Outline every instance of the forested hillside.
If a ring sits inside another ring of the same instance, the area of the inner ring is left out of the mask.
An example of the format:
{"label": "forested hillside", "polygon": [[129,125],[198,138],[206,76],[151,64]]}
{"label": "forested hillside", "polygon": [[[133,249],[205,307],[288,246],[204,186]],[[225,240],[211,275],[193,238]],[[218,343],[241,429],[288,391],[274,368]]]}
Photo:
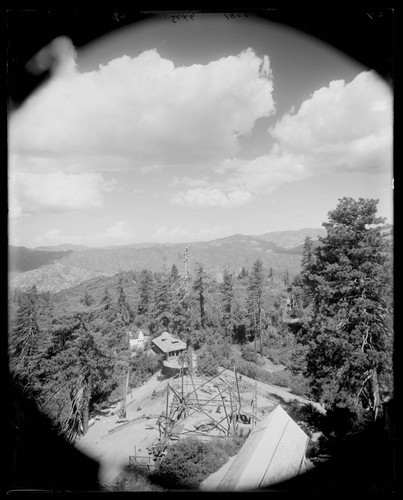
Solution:
{"label": "forested hillside", "polygon": [[[24,267],[14,265],[10,267],[12,287],[28,289],[35,284],[39,291],[49,291],[54,292],[74,286],[89,279],[100,276],[110,276],[125,271],[140,271],[144,268],[154,272],[166,272],[175,264],[179,270],[183,268],[184,251],[187,246],[189,265],[201,262],[208,272],[218,279],[222,276],[223,270],[227,265],[234,273],[239,273],[243,267],[249,268],[255,260],[259,259],[275,273],[281,274],[287,269],[291,277],[299,273],[304,235],[312,234],[316,237],[325,231],[321,229],[307,229],[298,231],[289,231],[274,233],[267,233],[261,237],[256,236],[236,235],[206,242],[199,242],[184,244],[142,244],[103,248],[86,248],[80,247],[74,251],[74,247],[64,253],[24,249],[25,261]],[[15,247],[10,247],[10,256],[19,255]],[[274,239],[287,245],[296,243],[297,247],[281,246]],[[273,242],[269,239],[273,234]],[[43,255],[40,260],[37,255]],[[56,255],[58,260],[54,262]]]}
{"label": "forested hillside", "polygon": [[[237,369],[240,373],[256,379],[283,386],[323,404],[329,415],[337,416],[326,432],[333,438],[341,438],[377,420],[382,413],[383,404],[393,396],[393,320],[392,239],[390,231],[376,215],[376,201],[342,198],[325,223],[326,234],[316,246],[308,236],[303,247],[301,272],[293,276],[286,265],[278,273],[260,257],[235,272],[233,266],[224,266],[219,274],[194,258],[187,269],[165,260],[165,269],[157,272],[146,268],[121,272],[109,277],[98,277],[57,293],[41,292],[34,286],[27,291],[10,289],[9,355],[11,372],[15,380],[53,421],[61,433],[69,439],[87,431],[90,414],[108,402],[122,398],[128,385],[135,387],[160,368],[161,359],[146,349],[131,356],[129,343],[130,335],[141,330],[153,338],[166,330],[185,342],[196,355],[198,372],[208,375],[215,374],[220,366]],[[284,370],[272,374],[263,368],[267,359],[284,366]]]}
{"label": "forested hillside", "polygon": [[72,250],[61,251],[49,250],[34,250],[22,247],[9,246],[9,271],[14,272],[23,273],[57,261],[66,257],[72,253]]}

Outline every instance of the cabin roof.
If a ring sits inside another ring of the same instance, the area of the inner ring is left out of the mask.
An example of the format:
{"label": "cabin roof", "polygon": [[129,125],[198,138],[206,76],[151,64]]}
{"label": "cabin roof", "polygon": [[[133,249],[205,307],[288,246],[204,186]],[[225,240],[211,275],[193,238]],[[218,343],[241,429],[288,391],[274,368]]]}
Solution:
{"label": "cabin roof", "polygon": [[180,350],[186,350],[186,343],[181,340],[174,337],[168,332],[164,332],[159,336],[152,340],[153,344],[154,344],[165,353]]}

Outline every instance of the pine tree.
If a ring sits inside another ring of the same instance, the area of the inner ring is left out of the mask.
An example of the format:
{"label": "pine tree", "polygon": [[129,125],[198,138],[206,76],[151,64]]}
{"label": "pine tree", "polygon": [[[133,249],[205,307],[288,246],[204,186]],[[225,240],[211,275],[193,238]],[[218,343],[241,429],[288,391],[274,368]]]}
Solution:
{"label": "pine tree", "polygon": [[249,273],[248,272],[245,268],[246,267],[242,267],[240,272],[238,276],[239,281],[240,280],[244,280],[248,278],[249,277]]}
{"label": "pine tree", "polygon": [[149,314],[152,306],[153,296],[153,279],[152,275],[150,271],[144,269],[141,271],[139,281],[139,293],[138,314],[143,315],[149,319]]}
{"label": "pine tree", "polygon": [[118,293],[117,310],[123,323],[127,326],[132,323],[133,317],[133,313],[128,303],[123,287],[123,279],[124,278],[120,277],[118,288]]}
{"label": "pine tree", "polygon": [[155,294],[154,307],[153,311],[155,316],[155,321],[159,328],[168,329],[171,322],[172,317],[172,313],[171,311],[172,305],[171,288],[168,279],[164,274],[157,279],[156,284]]}
{"label": "pine tree", "polygon": [[262,260],[258,259],[253,264],[249,279],[248,292],[248,311],[252,330],[254,337],[255,352],[257,352],[257,339],[260,338],[260,352],[262,353],[263,346],[262,343],[262,301],[264,281],[263,266]]}
{"label": "pine tree", "polygon": [[37,381],[37,376],[40,370],[41,355],[43,350],[41,344],[41,333],[39,329],[37,318],[37,309],[38,295],[36,285],[27,293],[20,295],[18,308],[14,327],[10,335],[9,349],[10,353],[10,368],[13,375],[23,383],[27,389],[33,391]]}
{"label": "pine tree", "polygon": [[82,397],[80,410],[83,434],[85,435],[88,429],[89,418],[92,389],[94,382],[97,365],[97,349],[94,338],[87,326],[81,317],[79,317],[80,327],[74,332],[71,347],[75,356],[80,375],[80,379],[78,379],[77,389],[82,389]]}
{"label": "pine tree", "polygon": [[289,285],[290,281],[288,268],[286,267],[284,271],[283,278],[284,283],[286,286]]}
{"label": "pine tree", "polygon": [[84,296],[81,300],[81,301],[85,306],[89,307],[93,304],[94,300],[92,296],[90,295],[88,291],[86,291]]}
{"label": "pine tree", "polygon": [[198,264],[196,268],[194,281],[193,285],[193,289],[196,294],[199,308],[199,315],[200,325],[203,329],[206,325],[206,314],[205,305],[206,299],[207,275],[202,264]]}
{"label": "pine tree", "polygon": [[178,279],[179,278],[179,274],[177,266],[174,264],[173,263],[171,270],[170,276],[170,280],[171,284],[175,283]]}
{"label": "pine tree", "polygon": [[222,304],[222,323],[225,330],[226,337],[232,344],[232,333],[234,325],[233,308],[234,293],[233,274],[229,271],[228,267],[225,267],[223,277],[223,281],[220,287],[221,296]]}
{"label": "pine tree", "polygon": [[301,276],[311,302],[312,318],[309,330],[310,348],[307,357],[307,372],[311,379],[311,384],[316,396],[329,406],[343,404],[357,411],[361,408],[370,409],[376,419],[382,397],[380,385],[390,385],[391,373],[391,276],[388,243],[381,230],[384,219],[376,217],[377,200],[342,198],[335,210],[329,212],[329,221],[323,224],[327,231],[327,236],[320,238],[322,245],[313,250],[307,244],[304,255],[304,267]]}
{"label": "pine tree", "polygon": [[190,298],[185,285],[185,281],[180,282],[171,283],[171,312],[170,327],[173,334],[183,340],[188,344],[190,343]]}
{"label": "pine tree", "polygon": [[112,300],[108,289],[105,286],[104,293],[104,294],[101,300],[101,305],[104,310],[108,310],[112,308]]}

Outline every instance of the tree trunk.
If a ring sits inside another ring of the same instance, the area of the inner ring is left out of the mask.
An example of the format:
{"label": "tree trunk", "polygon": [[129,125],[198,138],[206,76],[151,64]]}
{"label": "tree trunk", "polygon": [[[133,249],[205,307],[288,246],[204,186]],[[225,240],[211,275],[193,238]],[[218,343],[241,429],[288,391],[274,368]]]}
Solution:
{"label": "tree trunk", "polygon": [[82,406],[83,404],[82,415],[82,420],[83,436],[87,433],[89,425],[89,411],[90,395],[91,397],[90,391],[90,387],[88,383],[87,383],[84,388],[83,395],[83,399]]}
{"label": "tree trunk", "polygon": [[122,418],[126,418],[126,397],[128,392],[129,380],[129,370],[128,368],[127,373],[125,378],[123,381],[122,395],[121,406],[119,413],[119,417]]}
{"label": "tree trunk", "polygon": [[255,356],[257,353],[257,333],[256,316],[256,305],[254,300],[253,304],[254,322],[254,344]]}
{"label": "tree trunk", "polygon": [[373,397],[373,409],[374,421],[377,420],[379,410],[380,406],[380,398],[379,389],[378,376],[376,370],[377,369],[373,369],[371,377],[371,390]]}
{"label": "tree trunk", "polygon": [[259,305],[259,329],[260,347],[260,352],[261,356],[263,354],[262,337],[261,319],[261,309]]}
{"label": "tree trunk", "polygon": [[188,355],[188,371],[192,373],[193,373],[193,351],[192,346],[190,341],[189,339],[187,347]]}

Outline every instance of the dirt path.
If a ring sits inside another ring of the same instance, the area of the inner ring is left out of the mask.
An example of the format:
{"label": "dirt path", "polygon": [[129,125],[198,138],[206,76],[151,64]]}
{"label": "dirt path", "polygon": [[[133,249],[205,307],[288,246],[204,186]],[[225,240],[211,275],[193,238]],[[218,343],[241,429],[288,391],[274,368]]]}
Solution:
{"label": "dirt path", "polygon": [[[126,414],[128,421],[135,420],[124,425],[124,422],[118,422],[119,402],[110,408],[109,415],[98,416],[84,437],[78,440],[75,445],[79,450],[100,463],[99,480],[101,484],[110,484],[129,463],[129,456],[134,455],[148,456],[147,448],[158,438],[159,432],[156,423],[158,416],[166,409],[166,388],[168,383],[180,390],[180,381],[171,378],[163,380],[158,380],[159,372],[151,377],[144,385],[133,389],[126,399]],[[286,403],[292,400],[298,400],[303,403],[310,402],[304,398],[292,394],[287,389],[256,381],[243,375],[239,387],[243,403],[247,407],[252,400],[255,386],[257,390],[259,410],[272,407],[278,404],[278,399],[271,400],[271,396],[276,396]],[[225,370],[222,375],[223,379],[231,383],[235,383],[234,374],[231,370]],[[184,389],[185,394],[191,391],[190,381],[187,380]],[[196,387],[202,382],[195,379]],[[155,390],[157,396],[151,397]]]}
{"label": "dirt path", "polygon": [[[263,382],[257,381],[242,374],[242,379],[239,384],[241,392],[248,392],[253,391],[256,386],[257,395],[263,396],[269,399],[271,395],[277,396],[282,400],[287,403],[293,400],[296,400],[305,404],[309,403],[315,406],[320,411],[324,411],[320,404],[311,401],[306,398],[291,393],[290,389],[277,386]],[[229,370],[225,370],[223,374],[226,379],[234,381],[235,380],[233,371]],[[220,368],[221,371],[224,368]]]}
{"label": "dirt path", "polygon": [[115,413],[111,416],[101,416],[97,418],[84,437],[77,441],[75,446],[81,451],[99,462],[100,466],[99,481],[103,484],[110,484],[129,462],[129,456],[134,454],[135,446],[137,454],[147,455],[146,447],[150,445],[158,436],[158,429],[145,429],[155,424],[157,417],[164,409],[163,405],[165,401],[162,393],[159,398],[151,399],[153,391],[164,393],[168,380],[159,381],[157,378],[159,373],[155,373],[143,386],[132,389],[132,394],[127,396],[126,402],[127,408],[126,413],[128,421],[142,417],[152,417],[142,419],[127,425],[123,426],[123,422],[119,423],[117,414],[119,410],[120,404],[115,405],[110,409]]}

